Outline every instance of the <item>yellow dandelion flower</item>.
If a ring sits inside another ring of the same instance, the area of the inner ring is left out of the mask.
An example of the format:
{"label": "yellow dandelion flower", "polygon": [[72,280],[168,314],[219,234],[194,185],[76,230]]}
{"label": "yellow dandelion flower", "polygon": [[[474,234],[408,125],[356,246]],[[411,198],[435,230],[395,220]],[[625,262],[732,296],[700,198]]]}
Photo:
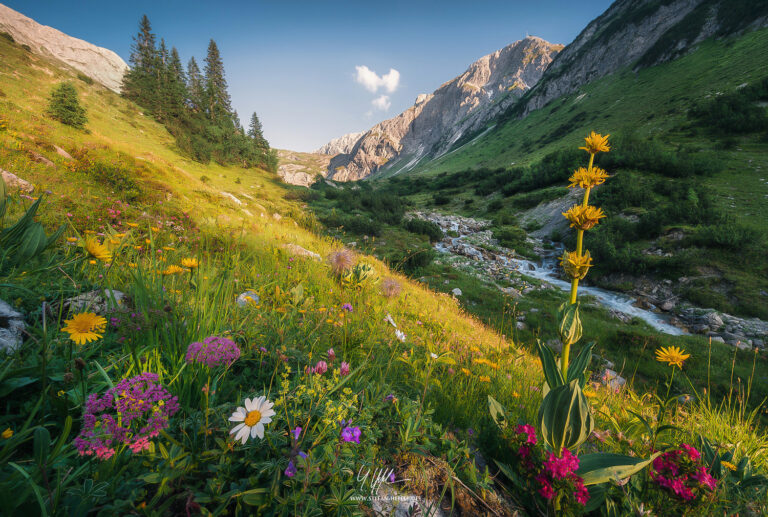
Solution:
{"label": "yellow dandelion flower", "polygon": [[151,230],[154,232],[159,232],[160,230],[160,228],[158,227],[151,227]]}
{"label": "yellow dandelion flower", "polygon": [[77,242],[79,240],[75,237],[68,237],[66,240],[71,243]]}
{"label": "yellow dandelion flower", "polygon": [[587,168],[581,167],[579,169],[575,170],[573,175],[569,178],[570,183],[569,188],[576,187],[583,188],[581,189],[591,188],[601,184],[609,177],[606,171],[598,167]]}
{"label": "yellow dandelion flower", "polygon": [[465,375],[470,376],[472,375],[470,371],[466,368],[462,368],[461,370]]}
{"label": "yellow dandelion flower", "polygon": [[130,227],[133,228],[137,228],[139,225],[137,223],[127,222],[125,224]]}
{"label": "yellow dandelion flower", "polygon": [[490,383],[490,377],[486,376],[479,376],[478,379],[481,383],[482,382]]}
{"label": "yellow dandelion flower", "polygon": [[63,321],[67,325],[62,330],[68,333],[71,340],[80,345],[100,339],[103,335],[107,322],[105,318],[94,313],[88,312],[75,315],[73,319]]}
{"label": "yellow dandelion flower", "polygon": [[145,243],[148,245],[151,244],[151,240],[149,239],[145,239]]}
{"label": "yellow dandelion flower", "polygon": [[721,460],[721,465],[725,467],[731,471],[735,471],[737,470],[737,466],[730,462],[723,460]]}
{"label": "yellow dandelion flower", "polygon": [[2,432],[2,438],[7,439],[11,438],[12,437],[14,433],[13,432],[10,428],[8,428]]}
{"label": "yellow dandelion flower", "polygon": [[656,360],[660,362],[665,362],[672,366],[677,366],[681,369],[684,361],[690,357],[690,354],[685,354],[683,350],[675,346],[670,346],[668,347],[662,347],[656,351]]}
{"label": "yellow dandelion flower", "polygon": [[170,265],[161,273],[164,275],[172,275],[182,273],[186,270],[183,268],[177,265]]}
{"label": "yellow dandelion flower", "polygon": [[579,256],[576,251],[570,252],[566,251],[560,259],[560,262],[565,271],[569,276],[580,280],[584,278],[592,264],[591,257],[589,251],[585,251],[583,255]]}
{"label": "yellow dandelion flower", "polygon": [[99,262],[98,261],[94,259],[90,259],[92,260],[89,260],[89,264],[91,265],[95,265]]}
{"label": "yellow dandelion flower", "polygon": [[92,235],[96,233],[92,230],[84,230],[84,234],[88,235]]}
{"label": "yellow dandelion flower", "polygon": [[586,206],[580,205],[575,205],[566,212],[561,214],[571,222],[570,227],[574,227],[580,230],[588,230],[592,228],[598,223],[600,218],[606,217],[601,208],[595,207],[590,205]]}
{"label": "yellow dandelion flower", "polygon": [[131,262],[128,264],[130,268],[136,268],[137,266],[137,264],[133,262]]}
{"label": "yellow dandelion flower", "polygon": [[112,254],[106,246],[98,241],[96,238],[87,238],[84,243],[83,246],[87,253],[94,258],[101,261],[106,262],[110,261],[112,258]]}
{"label": "yellow dandelion flower", "polygon": [[578,149],[583,149],[591,154],[595,154],[599,152],[609,152],[610,148],[608,144],[608,139],[610,135],[603,136],[592,131],[588,137],[585,137],[585,147],[581,147]]}
{"label": "yellow dandelion flower", "polygon": [[122,239],[127,235],[124,233],[116,233],[115,236],[117,238]]}
{"label": "yellow dandelion flower", "polygon": [[198,267],[199,263],[198,259],[194,258],[182,258],[181,263],[182,266],[190,269],[194,269]]}
{"label": "yellow dandelion flower", "polygon": [[175,248],[170,246],[163,246],[163,249],[167,251],[175,251]]}

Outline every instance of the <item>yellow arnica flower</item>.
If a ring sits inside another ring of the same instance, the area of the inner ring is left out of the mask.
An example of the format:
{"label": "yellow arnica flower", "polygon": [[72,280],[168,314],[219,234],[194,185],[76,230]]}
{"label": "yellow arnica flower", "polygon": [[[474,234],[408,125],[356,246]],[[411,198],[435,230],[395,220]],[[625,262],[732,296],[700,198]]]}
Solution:
{"label": "yellow arnica flower", "polygon": [[66,240],[69,242],[73,243],[78,241],[79,240],[75,237],[68,237]]}
{"label": "yellow arnica flower", "polygon": [[470,376],[472,375],[470,371],[466,368],[462,368],[461,370],[465,375]]}
{"label": "yellow arnica flower", "polygon": [[133,228],[137,228],[139,225],[137,223],[127,222],[126,221],[126,225]]}
{"label": "yellow arnica flower", "polygon": [[70,334],[70,339],[79,345],[100,339],[104,332],[107,322],[105,318],[93,313],[87,312],[75,315],[73,319],[63,321],[68,325],[61,330]]}
{"label": "yellow arnica flower", "polygon": [[592,228],[598,223],[599,219],[605,217],[605,215],[601,208],[595,207],[590,205],[586,206],[580,205],[576,205],[561,215],[565,216],[571,223],[570,227],[574,227],[579,230],[588,230]]}
{"label": "yellow arnica flower", "polygon": [[580,280],[584,278],[592,264],[591,257],[589,251],[585,251],[583,255],[579,256],[576,251],[570,252],[566,251],[560,259],[561,264],[565,271],[571,278],[575,278]]}
{"label": "yellow arnica flower", "polygon": [[588,137],[585,137],[585,146],[579,148],[585,150],[591,154],[595,154],[599,152],[609,152],[610,148],[608,144],[608,139],[610,135],[603,136],[592,131]]}
{"label": "yellow arnica flower", "polygon": [[172,275],[182,273],[184,272],[184,268],[181,267],[177,265],[170,265],[161,273],[164,275]]}
{"label": "yellow arnica flower", "polygon": [[582,167],[574,171],[573,175],[569,178],[570,183],[568,187],[578,187],[583,189],[592,188],[605,182],[605,180],[609,177],[605,170],[598,167],[586,168]]}
{"label": "yellow arnica flower", "polygon": [[13,432],[10,428],[8,428],[2,432],[2,436],[4,439],[8,439],[12,437],[14,433]]}
{"label": "yellow arnica flower", "polygon": [[199,265],[198,259],[194,258],[183,258],[181,261],[181,265],[186,268],[193,269],[197,268]]}
{"label": "yellow arnica flower", "polygon": [[106,246],[98,241],[96,238],[89,237],[85,241],[83,246],[89,255],[96,259],[106,262],[110,261],[112,258],[112,254]]}
{"label": "yellow arnica flower", "polygon": [[478,378],[480,382],[483,382],[490,383],[490,378],[487,376],[479,376]]}
{"label": "yellow arnica flower", "polygon": [[721,460],[721,465],[732,471],[736,471],[737,470],[737,466],[730,462],[723,460]]}
{"label": "yellow arnica flower", "polygon": [[671,346],[669,347],[662,347],[656,351],[656,359],[660,362],[665,362],[672,366],[677,366],[681,369],[684,361],[690,357],[690,354],[685,354],[683,350],[675,346]]}

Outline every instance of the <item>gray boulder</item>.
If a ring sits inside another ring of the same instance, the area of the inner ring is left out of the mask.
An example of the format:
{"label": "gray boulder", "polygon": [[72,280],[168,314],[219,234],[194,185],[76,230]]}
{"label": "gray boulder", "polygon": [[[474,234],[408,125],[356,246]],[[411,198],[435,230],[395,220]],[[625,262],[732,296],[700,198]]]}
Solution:
{"label": "gray boulder", "polygon": [[6,302],[0,299],[0,350],[9,353],[13,352],[22,344],[25,325],[23,315]]}

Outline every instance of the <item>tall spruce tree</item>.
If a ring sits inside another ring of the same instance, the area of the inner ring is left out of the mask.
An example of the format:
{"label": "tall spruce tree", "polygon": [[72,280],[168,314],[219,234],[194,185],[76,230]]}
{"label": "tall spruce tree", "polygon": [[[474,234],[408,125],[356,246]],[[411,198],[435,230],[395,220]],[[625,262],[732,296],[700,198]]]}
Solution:
{"label": "tall spruce tree", "polygon": [[223,63],[217,45],[212,38],[209,43],[207,55],[205,61],[205,66],[206,106],[209,118],[216,124],[221,126],[232,125],[232,116],[231,102],[226,82]]}
{"label": "tall spruce tree", "polygon": [[157,71],[158,55],[155,36],[152,32],[150,21],[147,16],[143,15],[140,21],[138,34],[134,37],[129,60],[132,68],[124,75],[122,89],[124,95],[143,107],[153,110],[157,106],[158,98],[158,78]]}
{"label": "tall spruce tree", "polygon": [[269,145],[263,135],[262,125],[256,113],[254,112],[251,117],[250,122],[248,133],[248,136],[250,136],[255,146],[260,149],[269,149]]}
{"label": "tall spruce tree", "polygon": [[179,119],[184,116],[186,107],[185,104],[188,96],[184,69],[177,49],[173,47],[170,54],[170,58],[167,68],[167,72],[168,83],[166,89],[166,110],[170,118]]}
{"label": "tall spruce tree", "polygon": [[187,66],[187,81],[188,101],[191,109],[195,112],[203,112],[205,109],[205,88],[204,79],[193,55],[190,59]]}

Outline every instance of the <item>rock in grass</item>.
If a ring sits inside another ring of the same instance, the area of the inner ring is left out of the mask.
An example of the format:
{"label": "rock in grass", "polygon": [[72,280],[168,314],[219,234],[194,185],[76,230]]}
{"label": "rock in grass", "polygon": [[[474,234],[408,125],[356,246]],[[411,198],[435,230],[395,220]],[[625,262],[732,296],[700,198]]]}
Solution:
{"label": "rock in grass", "polygon": [[0,171],[2,178],[6,185],[10,189],[17,189],[24,192],[29,193],[34,192],[34,186],[27,181],[20,178],[14,174],[10,172],[0,169]]}
{"label": "rock in grass", "polygon": [[606,368],[599,377],[600,382],[605,385],[614,390],[618,390],[626,384],[626,379],[621,376],[615,371],[609,368]]}
{"label": "rock in grass", "polygon": [[236,302],[239,307],[245,307],[249,305],[256,305],[260,302],[260,298],[256,292],[252,290],[249,290],[242,293],[237,297]]}
{"label": "rock in grass", "polygon": [[10,353],[14,351],[22,344],[25,325],[23,315],[19,312],[12,308],[13,307],[0,298],[0,350]]}
{"label": "rock in grass", "polygon": [[111,289],[107,289],[103,292],[99,290],[90,291],[68,299],[64,301],[64,313],[87,311],[102,315],[109,311],[122,308],[126,305],[127,297],[123,292]]}
{"label": "rock in grass", "polygon": [[55,168],[55,163],[50,160],[44,156],[38,153],[34,152],[30,152],[30,158],[34,161],[45,165],[50,168]]}
{"label": "rock in grass", "polygon": [[66,151],[62,148],[56,145],[53,146],[58,155],[68,160],[72,160],[73,159],[71,155]]}
{"label": "rock in grass", "polygon": [[322,259],[320,255],[295,244],[286,244],[281,247],[287,250],[293,255],[298,256],[307,257],[311,258],[315,260],[321,261]]}

